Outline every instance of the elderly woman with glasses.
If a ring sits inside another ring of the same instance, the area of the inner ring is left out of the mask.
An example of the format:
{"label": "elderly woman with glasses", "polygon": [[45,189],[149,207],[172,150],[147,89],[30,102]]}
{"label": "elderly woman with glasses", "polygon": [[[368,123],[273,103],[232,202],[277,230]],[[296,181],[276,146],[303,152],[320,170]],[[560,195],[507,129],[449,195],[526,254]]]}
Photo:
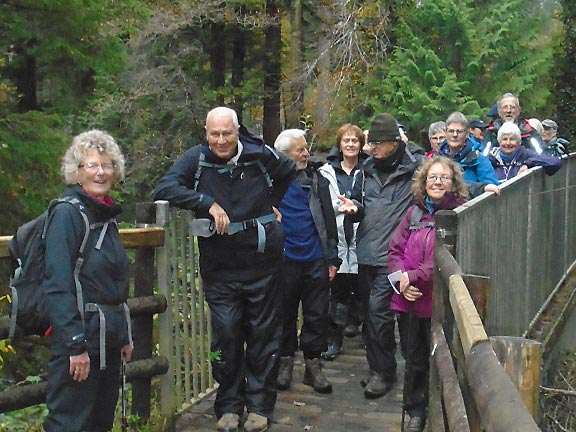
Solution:
{"label": "elderly woman with glasses", "polygon": [[[47,400],[48,414],[44,426],[47,432],[66,431],[70,432],[111,430],[119,391],[119,375],[122,358],[129,362],[132,351],[128,309],[125,303],[129,293],[129,262],[114,219],[122,209],[109,194],[114,183],[124,177],[124,159],[116,142],[109,134],[94,129],[80,134],[74,138],[64,157],[61,169],[66,185],[62,196],[76,204],[61,202],[51,207],[45,239],[45,276],[42,285],[51,326],[51,356],[48,372]],[[84,241],[83,262],[78,272],[75,268],[81,245]],[[88,236],[85,241],[86,225],[85,216],[89,225]]]}
{"label": "elderly woman with glasses", "polygon": [[544,154],[540,154],[533,150],[525,147],[521,145],[521,133],[519,128],[514,122],[505,122],[498,131],[498,139],[499,147],[493,148],[489,156],[490,161],[500,182],[504,182],[533,167],[538,166],[542,166],[547,175],[554,175],[561,167],[561,159]]}
{"label": "elderly woman with glasses", "polygon": [[431,149],[425,154],[427,158],[431,158],[436,155],[440,146],[444,141],[446,137],[446,122],[442,121],[430,123],[428,134]]}
{"label": "elderly woman with glasses", "polygon": [[493,192],[498,196],[500,192],[498,186],[498,179],[490,162],[487,157],[483,156],[479,150],[475,148],[475,143],[469,138],[469,122],[465,115],[460,112],[451,113],[446,121],[446,140],[439,148],[438,154],[450,158],[459,164],[463,170],[464,174],[464,180],[469,184],[471,196],[474,197],[484,192]]}
{"label": "elderly woman with glasses", "polygon": [[468,189],[460,166],[451,159],[437,156],[431,159],[427,159],[416,173],[412,186],[415,202],[407,211],[394,232],[389,243],[389,251],[388,272],[399,274],[399,282],[395,288],[397,292],[393,295],[391,308],[398,313],[397,318],[400,337],[401,350],[406,362],[404,389],[403,408],[411,416],[406,431],[423,431],[426,418],[428,391],[428,379],[430,344],[430,324],[432,308],[432,280],[434,265],[434,244],[435,238],[434,217],[437,210],[451,210],[464,203],[468,194]]}

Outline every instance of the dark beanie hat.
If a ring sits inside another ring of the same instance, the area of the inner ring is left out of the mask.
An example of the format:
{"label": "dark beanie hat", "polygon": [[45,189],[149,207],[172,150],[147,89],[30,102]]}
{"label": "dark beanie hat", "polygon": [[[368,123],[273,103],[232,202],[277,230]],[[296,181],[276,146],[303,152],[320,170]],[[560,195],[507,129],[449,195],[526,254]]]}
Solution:
{"label": "dark beanie hat", "polygon": [[369,141],[396,141],[400,139],[400,135],[398,125],[396,119],[391,115],[387,113],[378,114],[372,119],[368,133]]}

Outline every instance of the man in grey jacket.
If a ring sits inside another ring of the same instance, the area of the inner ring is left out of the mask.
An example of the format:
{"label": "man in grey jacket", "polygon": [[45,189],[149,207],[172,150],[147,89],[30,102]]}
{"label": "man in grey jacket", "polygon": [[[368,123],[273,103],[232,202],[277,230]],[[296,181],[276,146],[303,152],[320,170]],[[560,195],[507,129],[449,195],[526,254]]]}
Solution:
{"label": "man in grey jacket", "polygon": [[357,233],[357,254],[359,267],[360,293],[364,304],[365,322],[363,330],[367,349],[367,358],[370,369],[370,376],[361,382],[365,387],[364,392],[365,398],[378,398],[390,391],[396,379],[396,364],[395,316],[390,307],[393,291],[388,279],[388,243],[396,227],[412,201],[412,176],[423,160],[422,152],[416,152],[414,147],[409,147],[401,139],[396,120],[392,115],[385,113],[376,115],[371,122],[367,143],[373,148],[373,154],[364,164],[361,171],[356,174],[352,191],[352,200],[341,196],[342,205],[338,211],[349,215],[355,221],[360,221]]}

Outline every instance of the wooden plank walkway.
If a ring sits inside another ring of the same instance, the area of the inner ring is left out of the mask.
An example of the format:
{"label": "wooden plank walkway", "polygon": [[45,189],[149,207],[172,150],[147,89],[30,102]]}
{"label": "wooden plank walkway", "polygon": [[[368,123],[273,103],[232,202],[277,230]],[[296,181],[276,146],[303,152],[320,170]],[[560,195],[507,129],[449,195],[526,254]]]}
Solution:
{"label": "wooden plank walkway", "polygon": [[[270,432],[292,432],[297,431],[330,432],[366,431],[393,432],[400,431],[401,419],[402,384],[404,361],[398,351],[398,380],[392,390],[382,398],[371,400],[365,398],[359,381],[367,373],[367,364],[361,336],[344,340],[344,352],[333,362],[324,362],[326,376],[333,384],[333,394],[318,394],[310,387],[302,384],[304,364],[301,352],[295,357],[294,378],[290,391],[279,392],[273,421],[269,429]],[[216,431],[216,421],[212,408],[214,394],[179,417],[176,432],[199,432]]]}

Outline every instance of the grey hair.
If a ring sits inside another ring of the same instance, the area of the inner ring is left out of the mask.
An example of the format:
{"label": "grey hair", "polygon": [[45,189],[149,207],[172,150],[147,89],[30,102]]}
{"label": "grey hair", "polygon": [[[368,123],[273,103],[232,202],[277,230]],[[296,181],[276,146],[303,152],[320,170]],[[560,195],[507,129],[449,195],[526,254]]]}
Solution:
{"label": "grey hair", "polygon": [[446,121],[446,126],[448,126],[454,123],[458,123],[464,125],[465,129],[469,129],[469,122],[467,118],[463,113],[459,112],[452,112],[448,117]]}
{"label": "grey hair", "polygon": [[514,98],[516,101],[518,108],[520,108],[520,103],[519,98],[514,94],[509,92],[507,93],[506,93],[499,98],[497,102],[498,109],[500,109],[502,100],[508,98]]}
{"label": "grey hair", "polygon": [[274,148],[285,155],[290,149],[292,144],[292,140],[299,138],[305,135],[306,131],[298,129],[288,129],[281,132],[276,139],[274,143]]}
{"label": "grey hair", "polygon": [[521,133],[519,127],[513,122],[504,122],[500,128],[498,132],[497,137],[498,142],[500,142],[504,135],[512,135],[516,140],[519,145],[521,142]]}
{"label": "grey hair", "polygon": [[239,124],[238,116],[235,110],[227,107],[217,107],[208,112],[206,119],[206,125],[208,122],[209,118],[213,116],[216,117],[226,117],[231,116],[233,123],[238,130]]}
{"label": "grey hair", "polygon": [[125,161],[118,145],[112,136],[105,132],[94,129],[82,133],[74,137],[71,145],[66,152],[63,158],[61,168],[61,173],[67,185],[77,183],[79,166],[86,156],[88,150],[95,149],[100,153],[110,155],[114,168],[114,178],[121,181],[124,177]]}
{"label": "grey hair", "polygon": [[430,137],[441,132],[445,132],[446,130],[446,123],[443,121],[438,121],[430,124],[428,132],[428,136]]}
{"label": "grey hair", "polygon": [[528,122],[532,128],[536,129],[537,133],[538,132],[541,136],[543,132],[543,128],[542,124],[539,119],[535,118],[530,118],[528,121]]}

